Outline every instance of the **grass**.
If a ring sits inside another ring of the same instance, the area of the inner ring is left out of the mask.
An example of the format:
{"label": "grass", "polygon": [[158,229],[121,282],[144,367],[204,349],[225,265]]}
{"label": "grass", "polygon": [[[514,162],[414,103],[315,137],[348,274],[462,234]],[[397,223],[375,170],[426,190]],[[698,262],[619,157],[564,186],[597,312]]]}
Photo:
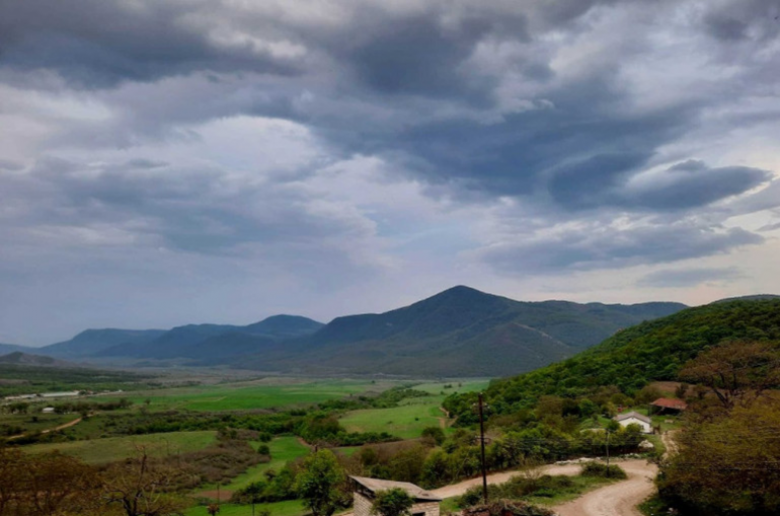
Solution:
{"label": "grass", "polygon": [[169,454],[184,453],[203,449],[215,441],[216,431],[194,431],[192,432],[176,432],[135,436],[119,437],[60,443],[50,443],[29,445],[22,448],[29,453],[42,453],[57,450],[65,454],[78,457],[90,464],[106,463],[136,456],[138,446],[145,446],[149,454],[153,456],[163,456]]}
{"label": "grass", "polygon": [[79,414],[44,414],[40,413],[40,409],[47,405],[41,403],[40,407],[36,406],[36,413],[30,414],[4,414],[0,415],[0,425],[8,425],[14,427],[21,427],[25,429],[25,432],[33,432],[53,428],[78,418]]}
{"label": "grass", "polygon": [[658,495],[654,495],[654,496],[646,500],[638,506],[639,511],[646,516],[661,516],[670,514],[669,507]]}
{"label": "grass", "polygon": [[364,409],[350,412],[339,421],[350,432],[380,432],[384,431],[404,439],[418,438],[424,428],[432,426],[440,427],[440,420],[444,415],[439,410],[439,402],[429,402],[425,403],[410,404],[388,409]]}
{"label": "grass", "polygon": [[149,410],[155,411],[176,410],[211,411],[262,409],[306,405],[368,392],[382,392],[393,385],[387,382],[373,382],[365,380],[278,380],[274,382],[258,381],[233,384],[223,384],[133,392],[129,399],[140,406],[149,400]]}
{"label": "grass", "polygon": [[538,505],[552,506],[564,503],[573,500],[594,489],[619,481],[618,479],[612,479],[599,477],[575,476],[569,478],[573,481],[573,485],[555,491],[543,492],[538,492],[531,496],[525,497],[524,500],[530,503]]}
{"label": "grass", "polygon": [[263,473],[269,469],[280,470],[287,462],[306,455],[310,452],[309,448],[301,444],[295,436],[277,438],[271,441],[269,445],[272,460],[270,462],[251,467],[244,473],[236,477],[228,484],[222,486],[222,490],[235,491],[243,488],[256,481],[264,479]]}
{"label": "grass", "polygon": [[[300,516],[309,512],[300,500],[285,501],[265,504],[256,504],[255,509],[255,514],[259,514],[259,510],[266,509],[270,511],[272,516]],[[220,504],[220,509],[219,516],[252,516],[252,505]],[[184,512],[185,516],[209,516],[205,506],[195,506]]]}
{"label": "grass", "polygon": [[[423,429],[430,426],[441,427],[444,415],[439,407],[446,396],[458,392],[467,392],[482,389],[487,386],[488,380],[470,380],[472,381],[426,383],[413,386],[414,390],[426,391],[432,395],[416,398],[408,398],[401,401],[398,407],[386,409],[363,409],[350,412],[340,419],[340,423],[349,431],[358,432],[380,432],[384,431],[404,439],[419,438]],[[445,389],[445,385],[452,385],[452,388]]]}

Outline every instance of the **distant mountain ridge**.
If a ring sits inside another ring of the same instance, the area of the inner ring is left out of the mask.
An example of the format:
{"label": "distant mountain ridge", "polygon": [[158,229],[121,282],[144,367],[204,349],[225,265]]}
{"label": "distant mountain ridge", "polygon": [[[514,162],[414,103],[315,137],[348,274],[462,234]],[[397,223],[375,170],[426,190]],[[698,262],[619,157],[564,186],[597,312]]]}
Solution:
{"label": "distant mountain ridge", "polygon": [[32,354],[19,351],[17,351],[0,356],[0,364],[8,364],[28,366],[61,367],[77,367],[76,365],[71,363],[46,356]]}
{"label": "distant mountain ridge", "polygon": [[[564,301],[521,302],[489,294],[464,286],[457,286],[406,307],[379,314],[364,314],[337,318],[309,337],[288,342],[283,346],[269,347],[260,355],[241,357],[241,366],[265,370],[300,371],[312,373],[379,373],[422,376],[499,376],[531,370],[572,355],[600,342],[622,328],[676,312],[687,307],[679,303],[651,303],[632,305],[581,304]],[[226,348],[229,340],[224,336],[216,339]]]}
{"label": "distant mountain ridge", "polygon": [[34,348],[27,347],[19,345],[12,344],[0,343],[0,355],[2,355],[18,351],[32,351]]}
{"label": "distant mountain ridge", "polygon": [[[246,326],[205,324],[180,326],[172,329],[148,341],[119,344],[103,349],[93,355],[97,357],[123,357],[165,359],[179,358],[200,359],[215,359],[222,364],[229,357],[239,356],[258,352],[264,348],[285,340],[306,336],[323,327],[322,323],[301,316],[285,315],[276,315]],[[214,341],[210,340],[220,336],[229,336],[229,342]]]}
{"label": "distant mountain ridge", "polygon": [[148,342],[164,334],[166,330],[136,330],[114,329],[88,329],[78,334],[70,340],[61,342],[39,348],[35,351],[50,356],[65,358],[82,358],[94,355],[112,346]]}
{"label": "distant mountain ridge", "polygon": [[110,362],[119,360],[170,361],[183,365],[223,365],[267,371],[312,374],[385,374],[411,376],[504,376],[534,369],[573,355],[602,341],[621,329],[674,313],[687,307],[679,303],[650,302],[631,305],[592,303],[582,304],[566,301],[523,302],[485,293],[465,286],[457,286],[408,306],[378,314],[366,314],[338,317],[326,325],[302,316],[277,315],[249,325],[193,324],[166,330],[86,330],[70,340],[37,349],[41,353],[61,358]]}

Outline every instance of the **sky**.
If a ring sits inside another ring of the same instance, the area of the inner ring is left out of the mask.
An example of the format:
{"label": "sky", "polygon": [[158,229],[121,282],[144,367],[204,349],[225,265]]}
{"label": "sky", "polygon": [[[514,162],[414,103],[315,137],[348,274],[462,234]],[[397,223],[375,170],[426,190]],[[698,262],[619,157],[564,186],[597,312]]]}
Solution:
{"label": "sky", "polygon": [[628,303],[668,299],[694,305],[729,296],[780,292],[780,4],[775,0],[480,0],[0,0],[0,342],[41,345],[68,338],[86,328],[164,328],[202,322],[247,324],[277,313],[301,314],[326,322],[337,315],[391,310],[460,284],[521,300],[560,299]]}

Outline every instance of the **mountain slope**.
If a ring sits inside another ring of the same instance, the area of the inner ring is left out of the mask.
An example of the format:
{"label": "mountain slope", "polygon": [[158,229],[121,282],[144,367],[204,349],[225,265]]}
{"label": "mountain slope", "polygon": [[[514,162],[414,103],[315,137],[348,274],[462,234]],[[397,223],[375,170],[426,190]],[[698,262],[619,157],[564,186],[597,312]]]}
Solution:
{"label": "mountain slope", "polygon": [[87,357],[108,348],[119,345],[137,344],[150,341],[164,334],[166,330],[135,330],[113,329],[87,329],[69,340],[38,348],[37,351],[50,356],[65,358]]}
{"label": "mountain slope", "polygon": [[742,300],[718,303],[687,309],[667,317],[643,323],[620,332],[600,344],[569,359],[526,374],[493,382],[487,393],[487,398],[501,411],[513,406],[519,407],[545,394],[579,394],[600,386],[614,385],[630,394],[653,380],[675,380],[682,365],[703,350],[728,340],[774,341],[780,345],[780,299]]}
{"label": "mountain slope", "polygon": [[46,356],[31,354],[18,351],[0,356],[0,364],[8,364],[30,366],[53,367],[78,367],[74,364]]}
{"label": "mountain slope", "polygon": [[230,358],[257,352],[280,341],[292,338],[306,336],[321,328],[323,324],[301,316],[277,315],[246,326],[206,324],[180,326],[172,329],[152,340],[131,345],[121,344],[100,351],[94,356],[103,357],[128,357],[152,359],[161,359],[182,358],[199,360],[212,359],[219,363],[223,363]]}
{"label": "mountain slope", "polygon": [[684,305],[673,303],[650,303],[646,305],[627,305],[581,304],[562,301],[520,302],[459,286],[403,308],[380,314],[366,314],[337,318],[309,338],[290,342],[285,346],[264,350],[262,355],[241,358],[241,366],[268,370],[300,370],[313,373],[381,373],[406,375],[479,376],[499,376],[530,370],[563,358],[599,342],[620,329],[648,319],[680,310]]}
{"label": "mountain slope", "polygon": [[11,344],[0,343],[0,355],[6,354],[18,351],[27,352],[32,351],[34,348]]}

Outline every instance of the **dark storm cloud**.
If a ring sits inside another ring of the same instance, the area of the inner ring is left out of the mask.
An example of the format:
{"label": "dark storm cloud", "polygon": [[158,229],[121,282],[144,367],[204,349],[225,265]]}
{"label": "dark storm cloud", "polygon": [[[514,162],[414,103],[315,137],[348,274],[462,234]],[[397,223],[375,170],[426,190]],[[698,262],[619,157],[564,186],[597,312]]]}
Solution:
{"label": "dark storm cloud", "polygon": [[712,282],[728,282],[745,277],[736,267],[724,267],[722,268],[701,268],[681,269],[677,270],[671,269],[665,269],[648,274],[641,278],[636,284],[641,287],[662,288],[688,288],[696,286],[703,283]]}
{"label": "dark storm cloud", "polygon": [[270,182],[257,187],[246,186],[238,190],[224,189],[227,171],[217,168],[174,168],[144,159],[136,159],[127,163],[94,165],[52,158],[39,160],[28,175],[3,180],[0,176],[0,188],[9,199],[24,198],[36,209],[19,210],[15,222],[19,226],[34,227],[38,225],[66,228],[100,226],[123,228],[134,238],[181,250],[208,254],[234,252],[242,246],[252,244],[275,246],[339,239],[361,239],[367,231],[359,222],[337,214],[316,214],[307,209],[312,197]]}
{"label": "dark storm cloud", "polygon": [[[55,71],[76,88],[91,89],[116,112],[110,121],[87,119],[51,139],[56,145],[113,148],[172,138],[198,140],[193,124],[241,114],[289,119],[305,125],[327,144],[332,159],[357,154],[377,156],[460,203],[476,198],[487,204],[502,196],[543,208],[533,215],[551,225],[585,216],[587,228],[547,238],[538,235],[526,245],[499,243],[481,255],[502,271],[611,267],[704,257],[763,240],[744,229],[721,230],[715,222],[678,222],[670,227],[648,215],[669,213],[683,221],[693,212],[709,213],[711,205],[768,183],[771,172],[726,164],[710,168],[683,151],[667,150],[701,127],[703,116],[730,99],[773,84],[771,56],[736,71],[726,80],[709,80],[702,70],[703,85],[657,98],[652,82],[664,77],[641,77],[636,68],[652,64],[662,40],[651,33],[670,29],[675,2],[657,2],[651,10],[631,1],[482,2],[477,9],[464,2],[335,2],[331,4],[190,2],[138,2],[85,0],[76,7],[52,0],[0,3],[0,69]],[[254,190],[225,204],[208,195],[224,171],[190,170],[157,161],[114,164],[90,176],[79,173],[81,164],[41,161],[30,176],[59,192],[62,205],[84,219],[116,216],[133,205],[154,219],[166,241],[180,248],[209,252],[237,246],[243,241],[305,239],[329,228],[291,207],[306,199],[263,197],[277,221],[246,214]],[[755,0],[702,7],[682,29],[680,54],[701,53],[710,61],[727,59],[735,41],[745,55],[772,36],[773,3]],[[620,229],[611,228],[610,220],[622,214],[635,223]],[[131,168],[161,173],[150,178],[130,172]],[[778,203],[765,193],[760,201],[770,208]],[[614,16],[617,21],[605,28],[598,24]],[[102,213],[106,205],[120,210]]]}
{"label": "dark storm cloud", "polygon": [[749,40],[760,41],[776,38],[780,32],[777,18],[780,14],[780,4],[774,0],[744,0],[739,2],[727,3],[714,3],[706,9],[702,20],[705,30],[711,37],[731,44]]}
{"label": "dark storm cloud", "polygon": [[771,180],[772,174],[768,171],[747,167],[731,167],[709,168],[703,162],[696,160],[689,160],[667,169],[665,176],[640,187],[636,191],[628,193],[626,200],[637,205],[657,210],[678,210],[704,206],[725,198],[743,193]]}
{"label": "dark storm cloud", "polygon": [[[49,0],[26,0],[22,2],[0,2],[0,60],[3,66],[22,69],[53,69],[75,85],[88,88],[112,87],[124,81],[150,81],[161,77],[205,70],[220,72],[256,71],[289,74],[296,70],[295,61],[274,56],[270,49],[254,46],[250,41],[221,45],[209,38],[205,28],[215,29],[213,25],[205,27],[193,20],[193,14],[208,16],[210,2],[199,0],[188,2],[147,2],[84,0],[75,3]],[[272,27],[262,27],[269,43],[276,40]]]}
{"label": "dark storm cloud", "polygon": [[501,270],[513,273],[554,273],[563,270],[583,270],[603,268],[619,268],[644,264],[665,263],[726,253],[736,247],[763,243],[763,238],[742,229],[716,230],[689,222],[682,222],[669,226],[649,226],[627,229],[594,226],[567,230],[548,237],[527,239],[520,236],[514,241],[494,246],[485,250],[482,258]]}

